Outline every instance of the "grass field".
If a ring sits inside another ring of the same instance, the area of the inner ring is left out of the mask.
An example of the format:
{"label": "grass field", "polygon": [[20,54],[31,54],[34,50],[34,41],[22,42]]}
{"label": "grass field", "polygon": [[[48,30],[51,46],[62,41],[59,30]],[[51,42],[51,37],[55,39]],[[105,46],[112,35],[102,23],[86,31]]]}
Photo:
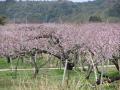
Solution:
{"label": "grass field", "polygon": [[[12,70],[8,71],[0,72],[0,90],[120,90],[119,87],[120,87],[120,83],[119,81],[111,83],[112,84],[106,83],[105,83],[101,85],[96,85],[95,82],[95,77],[93,72],[90,78],[90,80],[86,80],[85,78],[86,72],[81,71],[77,69],[72,70],[67,72],[64,84],[62,86],[63,70],[64,69],[40,69],[39,73],[36,78],[32,78],[34,71],[29,70],[27,71],[17,71],[17,73],[11,69]],[[1,57],[0,64],[0,69],[11,68],[11,64],[8,64],[3,57],[2,59]],[[32,68],[32,65],[30,64],[25,62],[23,63],[20,61],[18,65],[18,68],[24,68],[24,69],[28,68]],[[114,70],[116,69],[112,68],[114,69],[110,68],[112,69],[108,69],[109,71],[108,75],[111,77],[112,77],[120,74]],[[14,68],[16,64],[16,63],[15,59],[12,63],[12,67]],[[45,62],[42,61],[40,62],[38,62],[38,64],[43,63]],[[44,67],[46,67],[45,65]],[[69,76],[68,74],[69,72]],[[54,65],[53,66],[54,68]]]}

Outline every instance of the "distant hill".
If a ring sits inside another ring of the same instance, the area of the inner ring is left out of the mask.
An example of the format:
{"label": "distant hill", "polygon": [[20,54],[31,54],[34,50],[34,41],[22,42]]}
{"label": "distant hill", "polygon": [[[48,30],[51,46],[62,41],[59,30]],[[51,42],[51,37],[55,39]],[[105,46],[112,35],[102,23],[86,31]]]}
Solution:
{"label": "distant hill", "polygon": [[10,22],[25,23],[26,21],[30,23],[34,23],[51,22],[88,22],[90,16],[97,16],[101,17],[102,21],[107,21],[114,22],[119,21],[119,17],[117,17],[113,15],[110,14],[110,10],[112,13],[112,9],[111,9],[115,4],[118,1],[116,0],[95,0],[95,1],[80,3],[76,3],[68,1],[61,1],[63,2],[57,1],[32,1],[24,2],[26,1],[14,2],[0,2],[0,15],[3,16],[1,15],[7,16]]}

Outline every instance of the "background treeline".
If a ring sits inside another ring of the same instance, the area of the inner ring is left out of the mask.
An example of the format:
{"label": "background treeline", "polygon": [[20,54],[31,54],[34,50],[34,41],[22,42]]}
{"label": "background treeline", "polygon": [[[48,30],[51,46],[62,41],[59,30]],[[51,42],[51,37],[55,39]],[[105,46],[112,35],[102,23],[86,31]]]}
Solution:
{"label": "background treeline", "polygon": [[7,0],[5,1],[0,1],[0,16],[5,16],[9,22],[23,23],[27,22],[31,23],[54,22],[85,22],[92,21],[91,18],[93,18],[93,21],[97,21],[97,20],[101,22],[101,21],[106,22],[119,22],[120,20],[120,4],[119,0],[96,0],[92,2],[76,3],[69,1],[65,0],[51,1],[53,2],[47,1],[28,1],[30,0],[25,1],[19,0],[20,1],[11,0]]}

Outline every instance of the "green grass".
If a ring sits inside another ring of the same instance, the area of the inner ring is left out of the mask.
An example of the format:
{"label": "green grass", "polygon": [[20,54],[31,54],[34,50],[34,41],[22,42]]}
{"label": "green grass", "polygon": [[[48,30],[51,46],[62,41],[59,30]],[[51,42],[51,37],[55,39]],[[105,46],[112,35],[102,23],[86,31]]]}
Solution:
{"label": "green grass", "polygon": [[9,68],[10,67],[10,63],[9,65],[6,60],[4,59],[6,58],[0,58],[0,69],[5,68]]}
{"label": "green grass", "polygon": [[[64,86],[62,86],[62,82],[63,70],[58,70],[60,69],[56,70],[56,69],[54,70],[40,70],[39,74],[36,78],[32,78],[33,72],[31,71],[18,71],[17,74],[17,78],[14,78],[14,72],[11,71],[7,72],[0,72],[0,90],[29,90],[31,87],[32,89],[30,90],[50,90],[48,89],[53,90],[101,90],[98,88],[102,88],[104,90],[119,90],[118,88],[119,84],[119,80],[118,82],[116,82],[110,84],[106,83],[102,85],[97,86],[95,85],[94,74],[92,74],[90,80],[86,80],[85,78],[85,74],[84,72],[74,71],[69,71],[69,80],[67,80],[67,74],[66,77]],[[64,89],[61,89],[62,88]]]}
{"label": "green grass", "polygon": [[[31,63],[30,58],[29,56],[25,56],[23,60],[23,63],[21,59],[19,59],[19,61],[18,65],[17,65],[17,61],[18,59],[14,59],[13,58],[12,63],[7,63],[7,62],[6,58],[0,58],[0,69],[12,68],[11,67],[11,65],[14,69],[16,66],[16,65],[18,66],[17,67],[22,69],[23,68],[24,69],[29,68],[33,68],[33,64]],[[48,56],[46,55],[41,56],[43,57],[37,57],[37,63],[38,67],[44,67],[42,68],[48,67],[46,68],[51,67],[57,67],[58,65],[56,64],[60,62],[57,58],[51,57],[51,59],[52,60],[48,61]]]}
{"label": "green grass", "polygon": [[[90,79],[91,80],[86,80],[85,78],[86,72],[80,71],[79,69],[70,71],[67,72],[64,85],[62,85],[63,69],[40,69],[39,73],[36,78],[32,78],[34,71],[18,71],[16,74],[15,71],[8,71],[0,72],[0,90],[103,90],[119,90],[120,82],[120,81],[115,82],[108,84],[109,83],[105,83],[101,85],[96,85],[95,82],[95,77],[94,73],[91,74]],[[11,68],[11,64],[8,64],[4,58],[0,58],[0,69]],[[103,72],[105,73],[110,77],[120,76],[119,72],[116,72],[114,68],[112,69],[108,69],[107,72]],[[22,62],[21,60],[18,65],[18,68],[32,68],[33,66],[29,63],[26,61]],[[40,61],[38,57],[37,63],[39,67],[46,62],[42,57]],[[56,63],[56,61],[52,61],[48,64],[52,63],[53,65],[51,66],[55,67]],[[12,62],[13,67],[15,67],[17,59]],[[49,65],[47,64],[43,67],[48,67]],[[68,74],[69,72],[69,76]]]}

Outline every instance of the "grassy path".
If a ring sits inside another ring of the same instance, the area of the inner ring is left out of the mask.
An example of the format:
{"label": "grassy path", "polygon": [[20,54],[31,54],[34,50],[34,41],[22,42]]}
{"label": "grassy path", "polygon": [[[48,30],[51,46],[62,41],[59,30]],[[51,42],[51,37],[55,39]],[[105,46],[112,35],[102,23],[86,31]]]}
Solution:
{"label": "grassy path", "polygon": [[[25,69],[17,69],[19,71],[27,71],[36,70],[33,68],[29,68]],[[0,72],[5,71],[12,71],[17,70],[15,69],[0,69]],[[115,68],[115,66],[113,65],[105,65],[104,68]],[[61,69],[59,68],[39,68],[42,69]],[[101,68],[103,66],[98,66],[98,68]],[[89,68],[87,66],[84,68]],[[81,69],[83,67],[78,67]],[[65,68],[60,68],[63,69]]]}

